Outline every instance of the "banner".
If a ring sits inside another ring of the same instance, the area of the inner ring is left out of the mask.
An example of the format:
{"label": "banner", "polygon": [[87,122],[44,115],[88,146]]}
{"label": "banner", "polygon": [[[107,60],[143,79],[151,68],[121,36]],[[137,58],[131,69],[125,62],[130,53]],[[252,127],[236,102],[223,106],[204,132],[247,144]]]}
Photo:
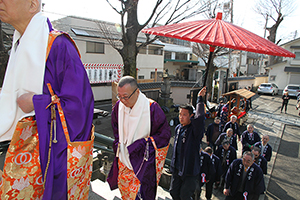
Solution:
{"label": "banner", "polygon": [[104,83],[113,82],[118,82],[121,77],[121,73],[123,65],[124,64],[113,64],[95,63],[84,63],[84,66],[87,72],[88,77],[90,81],[90,84]]}

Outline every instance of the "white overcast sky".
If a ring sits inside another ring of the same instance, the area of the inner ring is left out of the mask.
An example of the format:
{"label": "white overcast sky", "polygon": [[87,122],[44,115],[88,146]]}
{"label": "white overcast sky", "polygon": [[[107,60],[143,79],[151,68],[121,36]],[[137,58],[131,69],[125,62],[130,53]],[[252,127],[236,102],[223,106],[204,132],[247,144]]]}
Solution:
{"label": "white overcast sky", "polygon": [[[54,20],[60,17],[71,15],[101,20],[117,23],[120,23],[120,18],[118,14],[113,10],[105,0],[84,0],[86,1],[78,0],[42,0],[43,3],[45,3],[44,9],[45,13],[49,18],[50,20]],[[265,35],[264,34],[264,24],[261,17],[253,11],[254,4],[255,0],[234,0],[234,24],[242,27],[261,36]],[[295,11],[288,17],[284,18],[283,22],[280,24],[277,35],[277,38],[286,37],[296,30],[298,31],[298,37],[300,37],[300,0],[295,0],[297,7]],[[154,3],[157,0],[139,0],[139,19],[141,23],[149,16]],[[200,20],[205,18],[202,16],[196,16],[198,17],[188,20]],[[109,0],[112,2],[118,2],[118,0]],[[287,42],[286,40],[283,42]]]}

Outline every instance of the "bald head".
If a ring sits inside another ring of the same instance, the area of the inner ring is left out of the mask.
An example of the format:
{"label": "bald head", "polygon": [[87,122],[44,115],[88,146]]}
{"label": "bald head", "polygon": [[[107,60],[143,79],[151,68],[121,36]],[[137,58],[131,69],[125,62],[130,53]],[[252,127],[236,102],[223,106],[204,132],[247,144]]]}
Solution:
{"label": "bald head", "polygon": [[228,128],[226,131],[228,137],[231,137],[233,134],[233,129],[232,128]]}
{"label": "bald head", "polygon": [[269,139],[269,135],[265,135],[262,137],[262,141],[263,145],[266,145],[268,143]]}

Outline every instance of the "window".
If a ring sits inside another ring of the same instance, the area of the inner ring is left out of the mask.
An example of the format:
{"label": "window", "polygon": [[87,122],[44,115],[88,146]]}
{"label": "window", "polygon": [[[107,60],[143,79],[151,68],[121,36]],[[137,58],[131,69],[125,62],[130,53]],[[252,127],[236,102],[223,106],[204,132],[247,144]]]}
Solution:
{"label": "window", "polygon": [[295,60],[300,60],[300,52],[295,52],[296,58],[295,56]]}
{"label": "window", "polygon": [[277,76],[272,75],[274,76],[270,76],[270,81],[275,81],[276,77]]}
{"label": "window", "polygon": [[139,74],[138,79],[144,79],[144,75],[140,75]]}
{"label": "window", "polygon": [[140,54],[146,54],[147,47],[142,47],[139,51]]}
{"label": "window", "polygon": [[178,53],[177,51],[175,58],[177,60],[187,60],[187,54],[183,53]]}
{"label": "window", "polygon": [[148,46],[148,54],[157,55],[162,55],[162,53],[163,51],[161,47]]}
{"label": "window", "polygon": [[164,55],[164,59],[171,59],[171,56],[172,52],[166,51],[165,51]]}
{"label": "window", "polygon": [[104,43],[96,42],[87,42],[86,45],[86,53],[97,53],[104,54]]}

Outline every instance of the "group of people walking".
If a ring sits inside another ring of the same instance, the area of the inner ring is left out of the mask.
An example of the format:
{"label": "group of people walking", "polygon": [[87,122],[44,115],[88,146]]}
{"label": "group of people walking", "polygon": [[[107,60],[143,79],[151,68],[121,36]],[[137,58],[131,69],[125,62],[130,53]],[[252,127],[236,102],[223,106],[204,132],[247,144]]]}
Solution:
{"label": "group of people walking", "polygon": [[[258,199],[259,195],[264,192],[265,188],[263,177],[263,174],[267,174],[267,162],[270,161],[272,154],[272,147],[268,144],[269,136],[265,134],[261,139],[258,133],[254,130],[254,126],[248,123],[247,130],[240,134],[239,126],[236,120],[236,116],[232,115],[229,122],[226,123],[222,131],[216,128],[211,127],[220,127],[219,121],[218,117],[214,119],[214,122],[209,125],[206,132],[207,145],[215,149],[214,154],[221,160],[222,173],[220,176],[219,181],[215,181],[215,190],[219,187],[224,190],[223,192],[226,197],[225,199],[244,199],[246,195],[248,199]],[[242,142],[242,159],[237,159],[238,141]],[[212,196],[206,196],[207,200]],[[255,178],[256,180],[253,179],[253,173]]]}
{"label": "group of people walking", "polygon": [[[4,147],[11,141],[11,145],[0,155],[0,166],[3,172],[0,188],[0,199],[87,199],[89,190],[92,166],[92,147],[94,136],[92,123],[94,103],[91,87],[77,48],[74,42],[68,34],[54,30],[49,20],[41,12],[41,0],[3,0],[1,5],[0,20],[11,24],[16,30],[13,37],[13,43],[0,99],[0,148]],[[261,138],[254,130],[254,126],[249,124],[246,131],[240,133],[237,117],[233,114],[228,122],[228,104],[222,105],[220,116],[215,118],[205,131],[205,113],[204,98],[206,91],[205,87],[199,91],[197,105],[195,111],[191,105],[181,105],[179,111],[180,124],[176,127],[172,153],[170,170],[172,174],[170,188],[170,194],[174,200],[198,199],[201,193],[201,187],[206,183],[206,198],[211,199],[213,188],[221,187],[227,200],[249,199],[254,200],[265,190],[263,175],[267,173],[267,162],[271,160],[272,149],[268,142],[270,138],[266,135]],[[114,107],[111,116],[111,123],[115,139],[113,145],[115,157],[107,180],[112,190],[118,187],[124,200],[139,199],[150,200],[155,199],[157,187],[161,176],[171,137],[171,131],[164,113],[158,104],[144,95],[139,89],[136,80],[130,76],[123,76],[117,86],[117,96],[119,100]],[[238,141],[242,142],[242,158],[237,160]],[[201,143],[205,132],[208,146],[203,151]],[[282,109],[287,107],[289,96],[284,94]]]}

